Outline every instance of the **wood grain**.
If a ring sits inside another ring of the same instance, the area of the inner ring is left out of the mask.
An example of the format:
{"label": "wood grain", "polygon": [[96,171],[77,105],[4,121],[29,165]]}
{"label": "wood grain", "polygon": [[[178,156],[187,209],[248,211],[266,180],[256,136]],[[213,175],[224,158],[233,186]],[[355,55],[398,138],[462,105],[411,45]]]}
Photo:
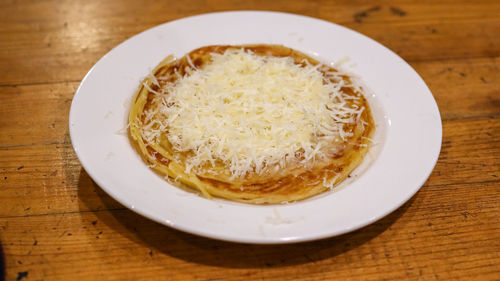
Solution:
{"label": "wood grain", "polygon": [[[500,90],[500,1],[475,1],[461,0],[313,1],[269,1],[259,0],[237,1],[212,0],[176,1],[105,1],[8,0],[0,2],[0,236],[6,260],[6,280],[497,280],[500,275]],[[314,242],[291,245],[265,246],[226,243],[186,234],[155,223],[130,211],[103,192],[82,168],[72,148],[68,130],[68,116],[72,98],[83,76],[98,59],[122,41],[153,26],[183,17],[207,12],[248,9],[291,12],[335,22],[360,32],[382,43],[408,61],[428,84],[439,106],[443,122],[443,142],[440,156],[434,171],[419,192],[403,206],[378,222],[350,234]]]}
{"label": "wood grain", "polygon": [[477,117],[478,116],[490,116],[497,117],[500,112],[500,89],[497,82],[500,81],[500,61],[498,57],[493,58],[468,59],[464,60],[445,60],[422,62],[413,62],[411,64],[427,83],[435,98],[439,107],[442,117],[445,121],[449,119]]}
{"label": "wood grain", "polygon": [[0,128],[2,128],[2,134],[0,134],[0,148],[27,146],[35,144],[45,144],[69,142],[69,128],[68,121],[70,108],[73,96],[78,86],[79,82],[63,82],[63,83],[31,85],[9,86],[0,87],[0,102],[2,110],[0,112]]}
{"label": "wood grain", "polygon": [[[0,148],[14,146],[46,143],[58,143],[69,142],[68,133],[68,116],[72,98],[79,84],[79,82],[68,82],[0,87],[0,104],[3,108],[0,112],[0,126],[3,132],[0,136]],[[478,58],[480,59],[427,61],[411,63],[427,83],[434,95],[444,119],[460,117],[489,116],[497,116],[500,111],[500,90],[498,86],[500,79],[500,60],[496,58]]]}
{"label": "wood grain", "polygon": [[[25,84],[70,81],[79,81],[96,61],[117,44],[139,32],[165,22],[186,16],[214,11],[254,9],[264,9],[303,14],[329,20],[350,27],[379,41],[409,61],[455,59],[499,56],[500,33],[500,1],[462,1],[460,5],[454,4],[414,1],[410,2],[388,1],[378,5],[365,1],[342,2],[322,1],[247,1],[243,2],[219,1],[190,1],[189,5],[180,2],[142,1],[62,1],[52,0],[39,2],[23,1],[3,4],[0,10],[0,17],[6,19],[0,27],[0,85]],[[458,42],[460,48],[455,47]]]}
{"label": "wood grain", "polygon": [[[91,211],[124,208],[104,193],[90,178],[80,165],[69,142],[63,143],[30,145],[0,149],[0,208],[0,217],[39,215],[66,212]],[[472,184],[488,182],[495,182],[500,183],[500,146],[498,142],[500,138],[500,123],[498,119],[492,118],[483,118],[477,119],[472,118],[464,120],[454,119],[444,123],[444,136],[441,154],[433,173],[427,182],[426,186],[442,186],[450,184]]]}
{"label": "wood grain", "polygon": [[500,257],[498,253],[490,250],[499,247],[500,224],[494,223],[500,214],[496,200],[490,196],[498,187],[493,182],[476,185],[481,190],[468,199],[470,185],[459,184],[442,187],[426,187],[412,200],[401,209],[371,226],[359,231],[339,237],[311,243],[280,246],[257,246],[220,242],[185,234],[157,224],[141,217],[128,210],[102,211],[58,214],[3,219],[0,227],[6,235],[1,236],[3,241],[10,241],[6,248],[12,273],[37,268],[30,272],[35,280],[44,277],[51,280],[64,280],[70,278],[113,280],[127,279],[134,280],[163,280],[164,276],[175,276],[180,280],[247,280],[251,277],[303,280],[325,280],[335,272],[335,277],[345,280],[378,280],[382,276],[387,279],[406,278],[470,280],[480,273],[485,278],[493,278],[499,271],[494,266]]}

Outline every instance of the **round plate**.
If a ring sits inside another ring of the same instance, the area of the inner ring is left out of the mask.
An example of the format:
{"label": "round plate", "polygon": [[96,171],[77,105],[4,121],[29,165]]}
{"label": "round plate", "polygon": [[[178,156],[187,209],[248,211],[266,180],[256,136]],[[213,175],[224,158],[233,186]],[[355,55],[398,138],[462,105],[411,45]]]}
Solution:
{"label": "round plate", "polygon": [[[418,74],[403,60],[384,46],[365,36],[341,26],[317,19],[296,15],[272,12],[241,11],[208,14],[190,17],[163,24],[132,37],[116,47],[96,63],[83,80],[73,99],[70,115],[70,131],[73,147],[84,168],[97,184],[117,201],[145,217],[180,230],[207,237],[229,241],[266,244],[308,241],[338,235],[355,230],[374,222],[395,210],[415,194],[430,174],[437,160],[440,151],[442,131],[439,111],[430,91]],[[171,185],[145,165],[127,138],[126,123],[131,99],[140,82],[162,59],[171,54],[180,57],[198,47],[215,44],[248,44],[252,43],[281,44],[299,50],[324,62],[334,62],[346,57],[356,65],[353,69],[372,92],[368,96],[377,124],[374,150],[364,162],[362,172],[358,169],[351,181],[342,188],[307,200],[291,204],[262,206],[231,202],[219,199],[209,200]]]}

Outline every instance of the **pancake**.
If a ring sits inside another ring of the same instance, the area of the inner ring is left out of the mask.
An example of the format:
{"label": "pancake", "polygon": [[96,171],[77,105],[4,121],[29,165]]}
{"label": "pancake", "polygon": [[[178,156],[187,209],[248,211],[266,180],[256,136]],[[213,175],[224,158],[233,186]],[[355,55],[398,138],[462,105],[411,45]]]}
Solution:
{"label": "pancake", "polygon": [[371,136],[375,128],[369,105],[355,79],[298,51],[279,45],[217,45],[198,48],[178,60],[170,56],[163,60],[140,85],[133,100],[129,118],[129,133],[131,141],[146,163],[157,172],[175,185],[200,191],[206,198],[217,197],[235,201],[257,204],[272,204],[292,202],[305,199],[329,190],[344,180],[361,163],[369,148]]}

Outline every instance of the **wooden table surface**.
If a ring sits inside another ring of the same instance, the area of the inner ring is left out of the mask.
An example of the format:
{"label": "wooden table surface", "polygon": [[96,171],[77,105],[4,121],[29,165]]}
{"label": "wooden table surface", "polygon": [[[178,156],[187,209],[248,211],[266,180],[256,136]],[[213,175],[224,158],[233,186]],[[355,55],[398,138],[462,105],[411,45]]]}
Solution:
{"label": "wooden table surface", "polygon": [[[3,246],[6,280],[402,280],[500,280],[500,31],[500,1],[422,1],[412,0],[390,1],[242,1],[203,0],[197,1],[55,1],[2,0],[0,5],[0,241]],[[384,44],[411,64],[427,83],[437,101],[443,121],[443,142],[439,160],[432,174],[419,192],[401,208],[377,222],[353,233],[315,242],[274,246],[245,245],[216,241],[183,233],[150,221],[125,208],[102,191],[82,168],[71,146],[68,129],[68,115],[72,98],[82,78],[95,62],[117,44],[137,33],[162,23],[183,17],[207,12],[243,9],[283,11],[316,17],[354,29]]]}

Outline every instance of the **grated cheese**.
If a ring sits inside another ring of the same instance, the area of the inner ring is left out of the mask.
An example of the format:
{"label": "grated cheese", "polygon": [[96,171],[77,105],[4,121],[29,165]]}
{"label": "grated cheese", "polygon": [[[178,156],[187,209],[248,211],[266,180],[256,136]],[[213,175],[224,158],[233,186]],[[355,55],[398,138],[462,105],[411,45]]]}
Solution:
{"label": "grated cheese", "polygon": [[[178,152],[191,152],[190,157],[186,159],[186,173],[192,171],[209,171],[219,161],[228,167],[233,177],[243,176],[250,172],[262,173],[267,167],[284,168],[291,159],[305,162],[325,157],[324,145],[336,141],[343,141],[353,133],[344,131],[344,126],[358,121],[364,108],[349,107],[347,101],[357,98],[341,92],[342,87],[360,88],[353,84],[346,85],[339,72],[328,71],[326,67],[320,64],[313,66],[306,61],[305,66],[297,65],[292,58],[269,57],[256,55],[250,51],[232,49],[222,54],[212,54],[212,61],[200,69],[195,68],[188,55],[188,62],[192,69],[186,69],[188,75],[178,77],[177,81],[168,83],[155,92],[145,83],[146,88],[154,94],[151,108],[145,112],[145,117],[142,123],[141,133],[146,142],[158,144],[163,134]],[[154,84],[159,82],[154,78]]]}

